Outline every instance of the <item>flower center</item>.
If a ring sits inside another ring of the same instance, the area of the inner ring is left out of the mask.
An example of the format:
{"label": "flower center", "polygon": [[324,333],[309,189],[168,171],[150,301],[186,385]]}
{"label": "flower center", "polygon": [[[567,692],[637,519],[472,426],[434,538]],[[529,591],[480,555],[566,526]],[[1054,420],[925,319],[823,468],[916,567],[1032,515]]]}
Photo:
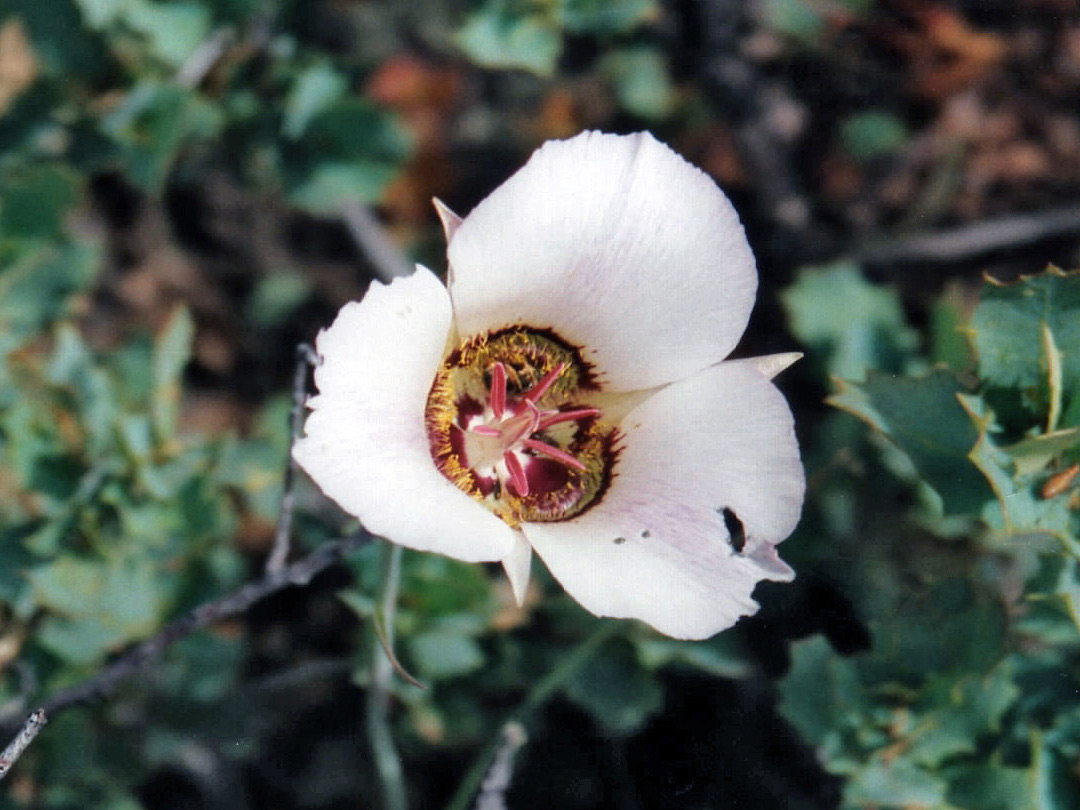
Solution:
{"label": "flower center", "polygon": [[574,517],[596,502],[610,481],[616,456],[616,430],[588,400],[599,391],[587,365],[574,348],[550,333],[518,328],[471,338],[449,354],[437,374],[427,402],[426,425],[433,459],[441,473],[513,527],[525,521],[554,521]]}

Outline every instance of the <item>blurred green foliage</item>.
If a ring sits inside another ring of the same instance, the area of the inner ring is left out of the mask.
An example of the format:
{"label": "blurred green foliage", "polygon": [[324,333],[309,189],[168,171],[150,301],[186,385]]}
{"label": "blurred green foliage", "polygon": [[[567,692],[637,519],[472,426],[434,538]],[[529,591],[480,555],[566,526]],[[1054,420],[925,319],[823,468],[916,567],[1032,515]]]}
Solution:
{"label": "blurred green foliage", "polygon": [[[859,512],[879,507],[867,488],[881,488],[881,472],[824,473],[817,499],[826,502],[833,487],[846,486],[845,514],[837,529],[863,522],[867,529],[849,546],[855,561],[843,585],[868,615],[872,639],[869,651],[844,658],[819,637],[795,644],[791,671],[781,683],[782,711],[833,772],[845,777],[844,807],[988,810],[1063,810],[1080,804],[1075,768],[1080,747],[1080,620],[1078,583],[1080,488],[1066,483],[1080,453],[1074,401],[1080,393],[1080,380],[1071,366],[1080,340],[1075,332],[1080,275],[1052,269],[1009,285],[987,283],[974,313],[954,320],[970,341],[975,364],[928,371],[913,357],[906,374],[872,369],[896,329],[873,334],[885,311],[892,320],[900,311],[894,304],[854,309],[843,333],[866,335],[855,354],[866,361],[857,379],[839,379],[831,402],[867,423],[893,476],[922,492],[904,525],[891,527]],[[819,338],[830,301],[804,293],[836,270],[808,270],[784,298],[794,324],[828,367],[858,368],[843,337]],[[810,455],[837,460],[827,432]],[[856,286],[848,269],[840,279]]]}
{"label": "blurred green foliage", "polygon": [[[109,245],[88,213],[92,180],[115,174],[159,204],[175,180],[224,169],[242,189],[318,215],[334,215],[346,201],[377,201],[417,149],[414,133],[372,99],[366,84],[390,44],[338,47],[313,33],[312,3],[256,0],[7,0],[0,8],[4,66],[0,80],[0,719],[10,724],[36,699],[78,682],[185,610],[238,586],[250,573],[235,540],[246,525],[272,526],[279,503],[289,401],[262,403],[247,434],[206,437],[184,427],[185,373],[198,329],[181,306],[155,334],[136,330],[113,342],[95,337],[86,320],[109,262]],[[830,772],[843,776],[845,807],[959,810],[1059,810],[1080,806],[1075,773],[1080,751],[1080,604],[1078,483],[1064,483],[1080,456],[1080,279],[1052,270],[1013,285],[986,285],[974,313],[949,289],[930,305],[928,324],[913,325],[897,289],[868,281],[854,263],[803,269],[781,297],[791,330],[810,356],[791,372],[816,385],[834,377],[833,409],[803,443],[811,487],[803,525],[785,549],[803,580],[824,579],[846,595],[870,628],[869,650],[840,656],[819,636],[798,642],[780,689],[782,711]],[[394,645],[402,665],[430,687],[424,691],[395,679],[395,731],[407,758],[438,749],[460,759],[494,735],[509,710],[535,698],[545,678],[599,627],[539,569],[525,609],[515,608],[497,572],[431,555],[406,554]],[[268,685],[253,686],[245,669],[254,653],[242,631],[227,626],[183,640],[144,679],[103,708],[59,715],[19,762],[19,788],[0,798],[0,807],[130,810],[146,773],[189,755],[193,739],[228,748],[227,759],[258,763],[267,732],[257,726]],[[621,116],[667,127],[682,114],[716,118],[676,73],[657,24],[664,5],[654,0],[478,0],[443,10],[456,27],[445,43],[482,70],[523,72],[546,88],[566,74],[598,77]],[[628,739],[665,710],[672,670],[723,680],[759,676],[743,626],[700,644],[661,638],[640,626],[621,625],[559,688],[607,737]],[[764,0],[753,7],[765,29],[800,51],[822,47],[834,18],[870,14],[870,0]],[[380,586],[377,546],[349,559],[353,581],[336,595],[359,628],[345,664],[355,686],[366,687],[378,642],[370,627]],[[855,162],[870,163],[903,150],[909,126],[885,100],[882,107],[844,111],[829,136]],[[242,315],[245,327],[279,327],[313,296],[313,278],[283,263],[256,280]],[[344,528],[312,509],[299,520],[301,541],[310,545]],[[364,769],[352,730],[345,769]],[[567,58],[583,41],[594,46],[585,67]],[[310,782],[330,784],[327,764]]]}

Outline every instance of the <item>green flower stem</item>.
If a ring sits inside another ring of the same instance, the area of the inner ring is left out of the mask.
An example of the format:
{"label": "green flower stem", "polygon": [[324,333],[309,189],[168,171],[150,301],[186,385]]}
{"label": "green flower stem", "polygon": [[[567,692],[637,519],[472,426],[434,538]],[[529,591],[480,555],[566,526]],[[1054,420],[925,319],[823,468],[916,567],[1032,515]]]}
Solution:
{"label": "green flower stem", "polygon": [[[371,680],[366,699],[366,728],[374,759],[375,769],[381,787],[381,807],[385,810],[407,810],[406,793],[401,760],[394,743],[389,721],[390,686],[394,671],[391,662],[381,646],[375,644]],[[384,549],[384,568],[379,607],[375,620],[382,622],[388,648],[392,649],[394,638],[394,621],[400,585],[402,546],[387,543]]]}
{"label": "green flower stem", "polygon": [[469,803],[478,790],[492,762],[504,741],[501,730],[511,723],[516,722],[524,724],[533,711],[542,705],[575,674],[578,669],[610,638],[622,628],[622,623],[605,619],[595,631],[575,648],[550,672],[535,685],[518,708],[500,725],[500,733],[493,736],[473,762],[445,810],[467,810]]}

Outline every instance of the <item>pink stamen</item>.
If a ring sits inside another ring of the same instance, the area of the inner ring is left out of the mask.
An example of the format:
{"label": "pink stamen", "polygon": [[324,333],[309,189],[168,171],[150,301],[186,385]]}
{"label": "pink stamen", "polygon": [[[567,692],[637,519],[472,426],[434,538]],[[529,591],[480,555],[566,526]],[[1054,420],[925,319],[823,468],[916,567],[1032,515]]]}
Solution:
{"label": "pink stamen", "polygon": [[571,454],[543,442],[531,438],[526,439],[522,442],[523,446],[537,453],[548,457],[566,466],[582,471],[586,470],[586,466]]}
{"label": "pink stamen", "polygon": [[534,403],[538,400],[548,391],[565,369],[567,365],[565,362],[561,363],[539,380],[529,391],[524,394],[524,400]]}
{"label": "pink stamen", "polygon": [[469,428],[470,432],[483,436],[497,438],[501,436],[501,432],[499,429],[486,425],[478,425],[473,427]]}
{"label": "pink stamen", "polygon": [[529,493],[529,484],[523,468],[520,462],[513,451],[508,450],[504,453],[503,458],[511,478],[511,482],[519,497],[526,497]]}
{"label": "pink stamen", "polygon": [[490,406],[496,419],[501,419],[505,410],[507,393],[507,379],[505,367],[501,362],[497,362],[492,366],[491,373]]}
{"label": "pink stamen", "polygon": [[584,408],[561,412],[553,412],[541,417],[537,429],[542,430],[555,424],[598,416],[601,412],[595,408]]}

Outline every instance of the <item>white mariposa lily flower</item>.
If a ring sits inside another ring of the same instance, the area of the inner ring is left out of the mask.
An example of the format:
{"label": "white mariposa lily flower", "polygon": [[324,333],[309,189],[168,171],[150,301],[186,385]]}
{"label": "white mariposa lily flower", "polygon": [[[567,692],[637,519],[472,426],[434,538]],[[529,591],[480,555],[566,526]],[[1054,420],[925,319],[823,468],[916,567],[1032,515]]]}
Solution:
{"label": "white mariposa lily flower", "polygon": [[294,457],[324,492],[373,532],[402,545],[470,561],[502,561],[519,602],[524,597],[533,550],[570,594],[597,616],[638,618],[671,637],[704,639],[758,609],[751,593],[759,580],[789,581],[794,575],[774,549],[793,530],[800,514],[805,481],[788,404],[769,379],[799,357],[793,354],[724,362],[744,331],[756,294],[755,262],[735,211],[711,179],[646,133],[629,136],[587,133],[568,140],[549,142],[463,220],[437,202],[448,240],[449,287],[423,268],[386,286],[375,282],[363,300],[347,304],[318,339],[317,393]]}

